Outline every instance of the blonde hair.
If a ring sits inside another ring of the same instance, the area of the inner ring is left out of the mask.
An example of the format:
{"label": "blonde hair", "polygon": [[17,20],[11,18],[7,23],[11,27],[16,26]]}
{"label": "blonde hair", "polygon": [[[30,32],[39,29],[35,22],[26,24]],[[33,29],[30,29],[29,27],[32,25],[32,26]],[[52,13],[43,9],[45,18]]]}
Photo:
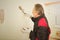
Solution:
{"label": "blonde hair", "polygon": [[34,7],[36,11],[39,11],[38,15],[39,14],[44,14],[44,10],[41,4],[35,4],[35,7]]}

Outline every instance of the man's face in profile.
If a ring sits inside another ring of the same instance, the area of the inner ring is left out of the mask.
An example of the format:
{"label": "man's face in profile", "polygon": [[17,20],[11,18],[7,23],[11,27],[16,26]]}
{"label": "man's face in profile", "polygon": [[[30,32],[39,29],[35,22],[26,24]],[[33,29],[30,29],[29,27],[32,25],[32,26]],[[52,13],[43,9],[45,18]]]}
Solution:
{"label": "man's face in profile", "polygon": [[35,18],[38,14],[38,11],[35,10],[35,8],[33,8],[32,13]]}

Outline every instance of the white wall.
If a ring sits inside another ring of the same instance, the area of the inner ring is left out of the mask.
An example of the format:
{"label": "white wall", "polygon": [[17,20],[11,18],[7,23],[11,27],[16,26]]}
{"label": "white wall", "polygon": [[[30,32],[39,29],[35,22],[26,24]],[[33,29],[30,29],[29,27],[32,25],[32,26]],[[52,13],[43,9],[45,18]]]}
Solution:
{"label": "white wall", "polygon": [[[29,39],[28,36],[30,31],[33,27],[33,23],[30,19],[30,18],[24,16],[22,12],[20,11],[18,7],[21,5],[24,9],[25,11],[26,12],[32,15],[32,9],[34,4],[38,3],[42,3],[43,4],[50,1],[50,2],[54,1],[58,1],[56,0],[47,0],[49,1],[45,0],[47,1],[43,0],[0,0],[0,9],[4,9],[5,13],[4,19],[4,23],[2,24],[0,24],[0,40],[28,40]],[[54,10],[54,5],[53,7],[49,6],[45,7],[46,16],[47,16],[51,29],[54,25],[55,27],[55,19]],[[30,29],[23,32],[22,31],[21,32],[22,28],[26,28],[26,27],[30,28]]]}

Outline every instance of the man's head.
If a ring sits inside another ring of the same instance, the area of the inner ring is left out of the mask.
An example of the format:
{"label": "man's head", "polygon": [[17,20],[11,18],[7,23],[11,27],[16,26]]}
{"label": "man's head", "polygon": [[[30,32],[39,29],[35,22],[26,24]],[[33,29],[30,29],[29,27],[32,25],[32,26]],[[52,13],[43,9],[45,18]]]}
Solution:
{"label": "man's head", "polygon": [[35,5],[32,12],[34,17],[36,18],[37,17],[43,14],[44,12],[44,10],[41,4],[35,4]]}

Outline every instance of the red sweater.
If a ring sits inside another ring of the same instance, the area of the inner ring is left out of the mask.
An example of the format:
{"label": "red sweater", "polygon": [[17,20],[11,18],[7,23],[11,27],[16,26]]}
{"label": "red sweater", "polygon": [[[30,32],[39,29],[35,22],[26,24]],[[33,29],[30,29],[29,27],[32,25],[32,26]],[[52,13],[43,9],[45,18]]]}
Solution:
{"label": "red sweater", "polygon": [[[31,18],[34,23],[34,29],[33,29],[33,33],[31,33],[31,35],[30,34],[31,38],[30,39],[35,39],[35,40],[47,40],[49,36],[50,33],[50,29],[48,24],[48,22],[46,18],[45,15],[43,15],[36,18],[33,18],[33,17]],[[42,38],[41,36],[43,36]],[[33,36],[32,36],[33,35]],[[47,36],[48,36],[48,37]],[[47,38],[46,38],[47,37]]]}

